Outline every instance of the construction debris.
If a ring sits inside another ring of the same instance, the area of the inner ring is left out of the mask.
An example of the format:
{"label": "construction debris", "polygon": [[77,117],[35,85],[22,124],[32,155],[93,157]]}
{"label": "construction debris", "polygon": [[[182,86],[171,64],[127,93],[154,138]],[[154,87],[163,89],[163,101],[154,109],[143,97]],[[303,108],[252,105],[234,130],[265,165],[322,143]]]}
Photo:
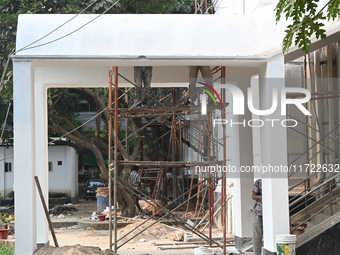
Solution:
{"label": "construction debris", "polygon": [[49,214],[58,215],[62,215],[60,214],[67,215],[72,215],[73,213],[78,211],[79,210],[72,205],[58,205],[49,210]]}
{"label": "construction debris", "polygon": [[173,241],[183,241],[184,239],[184,233],[182,232],[176,231],[178,232],[175,232],[171,233],[169,239]]}
{"label": "construction debris", "polygon": [[3,214],[14,214],[14,206],[9,206],[11,207],[0,207],[0,213]]}
{"label": "construction debris", "polygon": [[162,209],[162,207],[158,206],[162,203],[161,202],[160,200],[156,200],[154,201],[148,200],[148,202],[142,209],[145,211],[147,211],[151,213],[151,215],[163,216],[164,214],[164,212],[160,212]]}
{"label": "construction debris", "polygon": [[43,247],[37,250],[34,254],[37,255],[45,255],[62,254],[69,255],[73,254],[86,255],[101,255],[113,255],[117,254],[115,253],[111,250],[107,249],[103,251],[99,248],[98,247],[82,246],[78,244],[73,246],[55,247],[50,246],[48,247]]}

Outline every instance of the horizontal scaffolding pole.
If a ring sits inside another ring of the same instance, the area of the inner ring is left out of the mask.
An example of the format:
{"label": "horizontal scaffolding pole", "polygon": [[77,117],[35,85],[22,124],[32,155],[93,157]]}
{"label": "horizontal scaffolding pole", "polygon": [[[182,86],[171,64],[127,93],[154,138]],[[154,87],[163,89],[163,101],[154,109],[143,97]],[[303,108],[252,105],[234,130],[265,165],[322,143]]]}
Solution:
{"label": "horizontal scaffolding pole", "polygon": [[200,162],[195,162],[177,161],[119,161],[118,163],[119,165],[128,166],[148,166],[155,167],[153,166],[166,167],[186,167],[205,166],[213,166],[220,165],[224,162],[222,161]]}
{"label": "horizontal scaffolding pole", "polygon": [[[128,109],[124,109],[122,108],[118,110],[119,117],[123,118],[132,117],[146,117],[145,115],[149,116],[176,115],[200,114],[201,114],[201,108],[200,104],[199,106],[188,105],[186,106],[182,106],[160,107],[152,107],[142,108]],[[210,111],[217,109],[221,109],[221,107],[226,107],[230,104],[224,103],[222,106],[218,104],[219,105],[207,105],[207,110]],[[109,110],[109,115],[114,115],[114,111],[113,110]]]}

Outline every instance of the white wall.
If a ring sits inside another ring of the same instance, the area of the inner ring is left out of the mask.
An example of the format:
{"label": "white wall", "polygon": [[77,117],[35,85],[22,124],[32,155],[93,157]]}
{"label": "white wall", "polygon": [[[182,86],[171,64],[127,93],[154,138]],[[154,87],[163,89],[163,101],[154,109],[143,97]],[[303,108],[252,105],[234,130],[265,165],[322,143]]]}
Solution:
{"label": "white wall", "polygon": [[[64,146],[49,146],[48,161],[53,163],[52,169],[49,173],[49,193],[62,193],[69,198],[74,198],[78,196],[78,156],[75,151],[72,147]],[[61,163],[61,165],[58,165],[58,162]]]}

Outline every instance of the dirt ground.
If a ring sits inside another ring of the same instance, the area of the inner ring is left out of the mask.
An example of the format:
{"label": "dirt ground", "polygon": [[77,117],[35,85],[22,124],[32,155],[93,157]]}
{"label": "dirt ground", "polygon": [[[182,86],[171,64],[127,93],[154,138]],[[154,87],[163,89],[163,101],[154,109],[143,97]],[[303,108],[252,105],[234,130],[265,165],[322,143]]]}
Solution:
{"label": "dirt ground", "polygon": [[[179,226],[173,225],[169,226],[163,222],[157,222],[156,224],[154,219],[150,220],[141,227],[137,228],[148,216],[138,216],[132,219],[126,219],[120,218],[120,221],[130,223],[124,227],[118,228],[117,235],[117,239],[123,238],[118,243],[118,247],[122,242],[129,241],[117,250],[117,254],[124,255],[138,255],[175,254],[179,252],[183,255],[194,254],[194,249],[205,244],[195,244],[184,241],[191,240],[201,241],[199,239]],[[36,251],[35,255],[57,255],[61,254],[70,255],[81,255],[104,254],[108,255],[115,254],[110,248],[110,230],[97,230],[91,227],[84,229],[79,225],[71,225],[66,227],[67,222],[98,222],[98,219],[91,219],[92,213],[96,211],[96,201],[81,201],[73,206],[79,210],[70,214],[63,215],[64,219],[60,214],[51,216],[52,222],[62,222],[66,226],[54,229],[59,247],[55,247],[52,235],[50,235],[50,247],[41,248]],[[182,242],[173,242],[173,236],[183,235],[185,240]],[[141,229],[149,227],[149,228],[139,235],[129,240],[134,234],[138,233]],[[222,236],[219,230],[213,229],[213,236]],[[178,246],[190,246],[190,249],[178,249]],[[169,246],[172,249],[160,250]],[[216,254],[218,254],[218,248],[215,248]],[[130,232],[129,236],[122,237]]]}

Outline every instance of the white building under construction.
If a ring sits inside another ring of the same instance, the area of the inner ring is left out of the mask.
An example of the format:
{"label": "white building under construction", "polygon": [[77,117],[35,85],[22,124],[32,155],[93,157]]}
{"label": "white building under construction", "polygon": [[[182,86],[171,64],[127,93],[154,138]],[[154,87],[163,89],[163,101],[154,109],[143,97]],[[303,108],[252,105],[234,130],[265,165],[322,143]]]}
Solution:
{"label": "white building under construction", "polygon": [[[191,167],[213,161],[239,168],[252,166],[283,167],[294,166],[299,174],[293,176],[285,171],[261,174],[250,171],[236,171],[227,182],[234,182],[234,214],[233,231],[237,248],[241,249],[251,240],[253,215],[250,209],[254,203],[251,197],[254,178],[262,178],[264,222],[264,241],[263,254],[276,254],[275,235],[280,234],[290,234],[292,220],[289,210],[289,194],[298,194],[295,204],[300,204],[316,194],[322,200],[322,194],[331,191],[335,186],[310,186],[320,180],[327,185],[335,184],[336,176],[322,176],[300,169],[299,165],[337,165],[339,152],[337,124],[339,120],[337,92],[339,84],[333,79],[339,74],[338,55],[338,44],[340,27],[337,23],[327,29],[328,39],[320,41],[314,40],[310,50],[314,52],[307,56],[295,47],[287,55],[282,55],[281,46],[285,24],[275,22],[274,13],[275,1],[224,1],[220,0],[214,15],[107,15],[80,15],[37,43],[32,43],[71,19],[75,15],[19,15],[16,51],[13,57],[14,75],[14,119],[15,123],[14,168],[14,180],[16,187],[26,187],[15,191],[16,227],[16,254],[32,254],[38,245],[49,245],[47,221],[36,220],[45,215],[38,198],[33,176],[39,177],[46,198],[48,193],[47,112],[47,89],[54,87],[107,87],[110,67],[118,67],[119,74],[132,80],[133,66],[153,66],[152,87],[185,88],[189,83],[188,66],[202,66],[219,67],[214,75],[216,79],[222,76],[214,85],[227,84],[237,87],[238,98],[244,94],[245,102],[242,114],[236,114],[240,107],[233,91],[218,90],[224,101],[216,117],[236,124],[217,129],[220,147],[217,154],[197,161],[197,155],[187,147],[182,159]],[[279,103],[288,98],[292,101],[301,99],[301,90],[284,90],[292,87],[305,89],[311,92],[312,98],[300,108],[292,103],[285,112]],[[274,109],[266,115],[256,115],[256,110],[248,107],[246,101],[251,86],[254,109]],[[117,85],[122,88],[131,87],[130,83],[120,77]],[[314,197],[315,206],[332,205],[334,201],[319,201]],[[297,214],[292,215],[297,218],[295,226],[310,219]],[[308,118],[301,108],[307,109],[313,116]],[[310,78],[326,78],[319,82]],[[283,92],[288,97],[279,97]],[[195,111],[201,110],[200,106],[196,106]],[[299,189],[306,184],[308,189]],[[300,243],[307,243],[307,238]],[[315,179],[305,178],[311,176]]]}

